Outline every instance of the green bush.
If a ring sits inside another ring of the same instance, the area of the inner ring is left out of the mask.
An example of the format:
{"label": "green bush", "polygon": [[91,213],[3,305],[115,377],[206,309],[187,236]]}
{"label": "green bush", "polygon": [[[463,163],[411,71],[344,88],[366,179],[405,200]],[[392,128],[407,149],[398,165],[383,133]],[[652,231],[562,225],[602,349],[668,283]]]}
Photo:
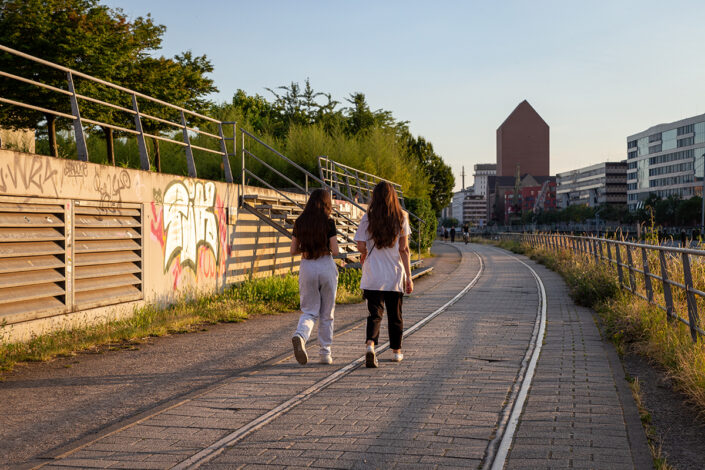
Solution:
{"label": "green bush", "polygon": [[292,308],[298,308],[299,300],[298,276],[293,274],[286,274],[288,275],[253,279],[249,281],[234,285],[230,289],[227,293],[227,296],[233,299],[248,302],[275,302],[283,304]]}
{"label": "green bush", "polygon": [[[435,239],[438,222],[430,202],[427,198],[405,198],[405,202],[406,208],[424,221],[421,225],[421,250],[428,250]],[[410,222],[412,233],[409,240],[411,248],[418,250],[418,233],[419,225],[417,220],[410,216]]]}
{"label": "green bush", "polygon": [[338,279],[338,286],[345,289],[351,293],[358,293],[360,289],[361,269],[357,268],[345,268],[340,271]]}

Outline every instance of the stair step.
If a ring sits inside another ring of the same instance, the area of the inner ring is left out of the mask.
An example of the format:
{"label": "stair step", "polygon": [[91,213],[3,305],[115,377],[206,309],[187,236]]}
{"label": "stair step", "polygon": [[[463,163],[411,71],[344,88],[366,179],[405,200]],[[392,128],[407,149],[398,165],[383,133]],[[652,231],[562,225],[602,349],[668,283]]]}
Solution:
{"label": "stair step", "polygon": [[302,212],[303,209],[296,205],[292,204],[288,205],[274,204],[259,204],[254,207],[259,210],[270,210],[283,211],[298,212]]}
{"label": "stair step", "polygon": [[433,267],[423,267],[425,268],[421,268],[414,270],[412,270],[412,276],[411,274],[412,279],[415,279],[423,275],[428,274],[433,270]]}
{"label": "stair step", "polygon": [[281,198],[279,196],[275,196],[256,194],[247,194],[242,196],[243,199],[249,201],[256,201],[254,200],[263,201],[267,201],[271,202],[276,203],[280,202]]}

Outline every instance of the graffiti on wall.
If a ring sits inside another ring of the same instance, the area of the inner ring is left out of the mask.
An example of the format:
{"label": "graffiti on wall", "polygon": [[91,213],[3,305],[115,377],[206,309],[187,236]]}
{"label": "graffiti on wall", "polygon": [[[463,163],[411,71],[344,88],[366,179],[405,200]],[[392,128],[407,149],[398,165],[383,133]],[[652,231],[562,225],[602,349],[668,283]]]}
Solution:
{"label": "graffiti on wall", "polygon": [[[190,269],[196,277],[213,278],[223,272],[225,261],[230,252],[230,248],[227,242],[227,227],[223,203],[216,193],[215,183],[188,180],[169,183],[163,193],[157,190],[152,205],[151,237],[161,245],[164,259],[163,269],[166,274],[170,269],[174,279],[174,289],[178,288],[185,268]],[[161,202],[162,207],[158,210],[157,205]]]}
{"label": "graffiti on wall", "polygon": [[96,172],[93,181],[93,189],[100,195],[100,209],[107,213],[116,212],[123,199],[122,194],[123,190],[131,188],[131,179],[130,175],[125,169],[116,174],[102,175]]}
{"label": "graffiti on wall", "polygon": [[53,167],[50,159],[40,156],[35,156],[15,155],[12,163],[8,163],[2,168],[0,168],[0,192],[5,193],[14,193],[28,191],[37,192],[42,195],[58,197],[57,179],[58,171]]}

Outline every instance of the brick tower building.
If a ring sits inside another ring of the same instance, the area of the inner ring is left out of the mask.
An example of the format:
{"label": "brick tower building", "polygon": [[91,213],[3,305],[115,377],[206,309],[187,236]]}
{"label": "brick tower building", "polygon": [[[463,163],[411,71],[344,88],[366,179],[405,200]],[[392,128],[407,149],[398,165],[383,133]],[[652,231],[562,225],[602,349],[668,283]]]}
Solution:
{"label": "brick tower building", "polygon": [[519,165],[521,175],[530,174],[534,176],[549,176],[549,126],[525,99],[514,110],[500,126],[497,130],[497,143],[496,147],[497,155],[497,176],[515,176],[517,165]]}

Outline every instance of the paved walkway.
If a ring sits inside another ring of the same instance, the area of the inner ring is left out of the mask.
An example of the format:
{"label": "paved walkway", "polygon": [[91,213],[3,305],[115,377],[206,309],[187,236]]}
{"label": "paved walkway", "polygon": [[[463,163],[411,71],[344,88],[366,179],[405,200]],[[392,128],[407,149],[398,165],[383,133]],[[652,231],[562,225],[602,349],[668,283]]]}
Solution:
{"label": "paved walkway", "polygon": [[364,322],[339,333],[334,340],[334,365],[298,365],[291,357],[220,385],[103,436],[48,463],[42,468],[190,468],[197,465],[207,468],[476,468],[491,464],[495,455],[498,469],[505,464],[499,444],[509,443],[505,468],[641,468],[637,454],[645,452],[636,433],[629,434],[626,423],[634,419],[633,403],[620,402],[620,386],[611,370],[609,348],[600,339],[590,312],[574,305],[557,275],[534,265],[548,294],[546,335],[534,343],[542,349],[528,396],[516,427],[506,425],[524,379],[532,378],[527,368],[541,317],[541,293],[528,267],[509,254],[486,246],[456,245],[464,252],[459,268],[432,289],[405,299],[405,326],[410,332],[416,322],[427,322],[404,340],[405,360],[399,364],[390,362],[390,351],[380,353],[380,369],[358,368],[363,350]]}

